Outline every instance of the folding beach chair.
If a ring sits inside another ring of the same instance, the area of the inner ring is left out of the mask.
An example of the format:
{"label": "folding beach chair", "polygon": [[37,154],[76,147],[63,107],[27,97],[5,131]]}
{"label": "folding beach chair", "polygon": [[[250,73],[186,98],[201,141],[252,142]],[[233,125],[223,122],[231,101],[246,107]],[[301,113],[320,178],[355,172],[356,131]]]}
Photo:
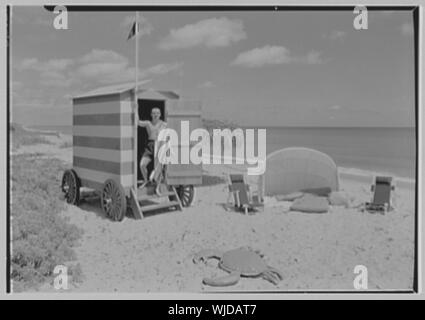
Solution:
{"label": "folding beach chair", "polygon": [[263,204],[258,192],[251,191],[250,187],[245,181],[243,174],[229,174],[229,184],[228,188],[229,190],[229,194],[227,202],[227,205],[232,204],[236,208],[243,211],[246,214],[251,211],[255,211],[256,208],[263,207]]}
{"label": "folding beach chair", "polygon": [[374,183],[371,187],[371,190],[373,193],[372,201],[365,203],[365,208],[368,212],[375,213],[377,212],[382,213],[386,213],[392,209],[391,202],[391,191],[394,191],[395,189],[394,185],[392,185],[392,177],[381,176],[377,176]]}

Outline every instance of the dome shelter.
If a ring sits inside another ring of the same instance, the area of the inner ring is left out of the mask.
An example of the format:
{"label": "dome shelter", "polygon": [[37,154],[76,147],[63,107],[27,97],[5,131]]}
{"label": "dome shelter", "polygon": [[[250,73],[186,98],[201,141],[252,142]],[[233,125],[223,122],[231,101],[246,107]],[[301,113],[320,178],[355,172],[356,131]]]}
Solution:
{"label": "dome shelter", "polygon": [[267,156],[266,161],[266,171],[264,175],[264,195],[268,196],[288,194],[306,189],[321,188],[329,188],[333,191],[338,190],[339,186],[337,166],[331,157],[325,154],[316,150],[299,147],[292,147],[276,151]]}

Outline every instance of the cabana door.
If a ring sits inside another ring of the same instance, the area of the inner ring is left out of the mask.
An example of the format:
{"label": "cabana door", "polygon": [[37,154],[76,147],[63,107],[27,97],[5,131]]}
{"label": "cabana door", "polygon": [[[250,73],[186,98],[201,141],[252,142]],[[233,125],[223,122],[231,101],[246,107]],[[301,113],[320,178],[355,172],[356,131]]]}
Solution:
{"label": "cabana door", "polygon": [[[161,112],[161,120],[166,121],[165,110],[165,100],[149,99],[138,99],[138,117],[140,120],[151,121],[151,113],[153,108],[159,108]],[[146,128],[142,127],[138,127],[137,132],[137,163],[140,164],[141,159],[144,152],[146,148],[148,138],[148,134]],[[137,169],[137,180],[140,181],[143,179],[142,174],[140,170],[140,166],[138,164]],[[152,171],[154,167],[154,163],[152,162],[147,166],[149,176]]]}
{"label": "cabana door", "polygon": [[[202,184],[202,164],[198,165],[192,164],[189,160],[189,164],[183,164],[181,160],[182,153],[190,154],[190,149],[196,142],[190,142],[189,137],[192,130],[202,127],[200,103],[198,101],[184,100],[166,100],[166,115],[167,127],[176,131],[179,138],[179,142],[177,146],[173,147],[173,152],[178,152],[179,160],[179,164],[167,164],[166,179],[168,185],[197,185]],[[184,136],[185,132],[182,132],[182,122],[187,122],[189,125],[189,132],[188,136]]]}

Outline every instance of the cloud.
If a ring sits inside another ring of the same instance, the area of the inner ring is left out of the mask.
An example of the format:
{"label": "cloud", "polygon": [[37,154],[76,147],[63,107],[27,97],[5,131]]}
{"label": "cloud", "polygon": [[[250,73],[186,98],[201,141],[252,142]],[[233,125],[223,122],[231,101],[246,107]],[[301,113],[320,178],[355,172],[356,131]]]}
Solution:
{"label": "cloud", "polygon": [[74,64],[74,61],[70,59],[51,59],[45,62],[40,61],[36,58],[28,58],[23,60],[17,64],[17,70],[22,71],[26,71],[30,70],[39,72],[40,76],[40,83],[47,86],[66,87],[71,84],[71,80],[66,75],[64,71]]}
{"label": "cloud", "polygon": [[[75,70],[74,77],[80,79],[94,81],[105,84],[118,83],[131,81],[135,79],[136,68],[129,65],[129,61],[128,58],[116,52],[109,50],[104,50],[94,49],[80,59],[81,65]],[[182,68],[183,63],[179,62],[172,63],[164,63],[155,65],[145,69],[139,69],[139,80],[153,75],[163,75]]]}
{"label": "cloud", "polygon": [[146,76],[151,75],[161,75],[166,74],[172,71],[179,70],[182,68],[183,64],[182,62],[175,62],[177,63],[163,64],[159,64],[142,71],[142,73],[146,75]]}
{"label": "cloud", "polygon": [[198,85],[198,88],[213,88],[217,86],[211,81],[207,81],[203,83]]}
{"label": "cloud", "polygon": [[[64,87],[69,87],[74,84],[89,83],[109,84],[133,81],[135,78],[136,68],[130,65],[128,58],[114,51],[110,50],[93,49],[93,50],[75,60],[67,59],[53,59],[43,62],[36,58],[27,58],[17,63],[16,68],[19,71],[36,71],[39,75],[38,83],[45,86]],[[177,70],[182,70],[183,62],[173,62],[171,63],[162,63],[143,69],[139,69],[139,78],[143,79],[150,76],[164,75]]]}
{"label": "cloud", "polygon": [[198,21],[197,23],[185,25],[181,28],[171,30],[168,36],[161,40],[159,44],[160,48],[165,50],[189,48],[196,47],[205,46],[209,48],[220,47],[226,47],[247,37],[241,20],[230,20],[227,18],[223,17],[221,18],[214,18]]}
{"label": "cloud", "polygon": [[289,63],[291,60],[289,50],[284,47],[278,46],[268,46],[268,45],[261,48],[256,48],[239,54],[236,59],[231,64],[236,65],[247,67],[258,67],[269,64],[280,64]]}
{"label": "cloud", "polygon": [[134,70],[128,66],[129,63],[126,57],[112,50],[107,50],[93,49],[92,51],[86,54],[79,59],[80,64],[73,74],[73,77],[76,78],[104,83],[109,83],[126,81],[134,74]]}
{"label": "cloud", "polygon": [[340,110],[341,108],[341,106],[339,105],[334,105],[329,108],[331,110],[337,111],[335,110]]}
{"label": "cloud", "polygon": [[[14,69],[12,87],[11,85],[13,119],[24,119],[28,122],[55,123],[62,120],[62,114],[57,108],[67,108],[71,105],[70,98],[74,93],[98,86],[119,83],[129,82],[134,83],[136,70],[127,57],[117,52],[110,50],[94,49],[74,59],[55,59],[41,60],[35,56],[20,60],[13,60]],[[139,70],[139,79],[142,80],[148,77],[158,77],[178,71],[182,72],[183,62],[171,62],[169,63],[161,63]],[[42,117],[39,113],[39,110],[45,110]],[[45,111],[50,109],[55,113]]]}
{"label": "cloud", "polygon": [[302,63],[313,64],[320,64],[324,62],[324,61],[321,56],[321,53],[318,51],[312,51],[308,53],[306,57],[294,58],[293,57],[294,61],[297,61]]}
{"label": "cloud", "polygon": [[17,66],[17,69],[21,71],[26,70],[35,70],[43,72],[44,71],[48,72],[53,71],[60,71],[66,69],[66,68],[74,63],[73,60],[69,59],[52,59],[45,62],[41,62],[36,58],[25,58],[27,59],[23,59]]}
{"label": "cloud", "polygon": [[[139,25],[139,36],[147,35],[151,34],[153,30],[153,26],[152,25],[148,20],[147,18],[140,14],[139,15],[138,19]],[[125,17],[123,21],[121,23],[121,27],[126,28],[130,28],[133,24],[135,22],[136,18],[134,15],[130,15]]]}
{"label": "cloud", "polygon": [[127,82],[135,79],[135,67],[129,67],[125,65],[104,63],[102,64],[89,64],[81,66],[77,69],[75,75],[74,73],[74,78],[79,79],[83,81],[95,83],[106,84],[118,83],[123,82]]}
{"label": "cloud", "polygon": [[324,34],[323,37],[327,39],[334,40],[332,41],[338,40],[342,40],[346,37],[347,33],[343,31],[336,30],[334,30],[329,33],[330,34]]}
{"label": "cloud", "polygon": [[240,53],[236,58],[230,65],[234,65],[251,68],[257,67],[261,67],[265,65],[273,65],[295,63],[318,64],[323,62],[321,58],[320,52],[312,51],[305,56],[298,57],[291,55],[290,51],[286,48],[281,46],[273,46],[267,45],[261,48],[257,48],[247,51]]}
{"label": "cloud", "polygon": [[[57,108],[64,105],[70,104],[70,101],[65,99],[61,94],[57,94],[58,90],[59,91],[57,87],[40,88],[40,86],[28,85],[20,88],[18,94],[14,95],[12,101],[12,113],[15,112],[15,107],[24,108]],[[29,117],[36,116],[35,114],[30,114]]]}
{"label": "cloud", "polygon": [[401,25],[401,31],[402,35],[406,36],[410,36],[413,35],[414,32],[413,25],[412,23],[405,23]]}
{"label": "cloud", "polygon": [[20,70],[25,70],[32,69],[37,66],[39,62],[37,58],[27,58],[23,60],[17,65],[17,69]]}
{"label": "cloud", "polygon": [[126,62],[128,61],[126,57],[116,52],[111,50],[107,50],[93,49],[92,51],[86,54],[78,60],[82,63],[105,63],[103,62],[112,63],[121,63]]}
{"label": "cloud", "polygon": [[45,62],[41,62],[36,58],[25,58],[27,59],[23,59],[19,64],[18,62],[17,68],[19,71],[32,70],[41,71],[41,72],[45,71],[49,72],[50,71],[58,71],[63,70],[68,66],[73,65],[73,61],[69,59],[52,59]]}
{"label": "cloud", "polygon": [[74,64],[74,61],[70,59],[52,59],[48,61],[43,65],[43,68],[49,71],[55,70],[56,71],[60,71],[64,70],[70,66]]}
{"label": "cloud", "polygon": [[40,78],[40,83],[46,86],[66,87],[70,86],[73,82],[71,78],[70,78],[65,74],[61,72],[55,71],[51,71],[47,72],[48,71],[41,73]]}
{"label": "cloud", "polygon": [[53,108],[55,107],[54,100],[52,99],[48,100],[38,99],[30,98],[32,99],[20,99],[16,101],[13,102],[13,106],[16,107],[39,108]]}

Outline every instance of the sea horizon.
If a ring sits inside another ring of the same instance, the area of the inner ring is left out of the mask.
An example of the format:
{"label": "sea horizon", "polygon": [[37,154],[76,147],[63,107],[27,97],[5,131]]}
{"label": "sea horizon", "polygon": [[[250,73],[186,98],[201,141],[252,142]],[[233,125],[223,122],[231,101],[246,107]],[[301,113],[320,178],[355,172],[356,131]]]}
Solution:
{"label": "sea horizon", "polygon": [[[269,126],[267,133],[267,154],[288,147],[303,147],[315,149],[325,153],[332,157],[338,166],[350,171],[369,172],[382,172],[403,178],[416,179],[416,127],[294,127],[277,127]],[[28,129],[51,131],[72,135],[72,125],[25,125]]]}

